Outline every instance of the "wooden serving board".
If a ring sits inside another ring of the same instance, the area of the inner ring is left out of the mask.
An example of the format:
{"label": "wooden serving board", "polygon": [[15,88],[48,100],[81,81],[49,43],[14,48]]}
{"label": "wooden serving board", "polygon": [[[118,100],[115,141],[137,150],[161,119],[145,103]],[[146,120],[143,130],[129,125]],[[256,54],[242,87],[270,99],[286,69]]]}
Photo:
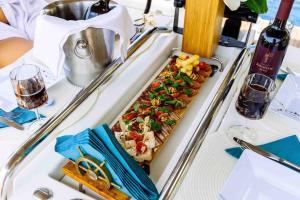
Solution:
{"label": "wooden serving board", "polygon": [[[163,142],[164,143],[160,145],[155,148],[153,153],[152,160],[150,161],[144,161],[143,163],[148,165],[152,162],[155,157],[162,149],[165,145],[172,134],[183,118],[185,114],[188,110],[197,96],[201,93],[201,89],[203,85],[207,80],[210,77],[206,77],[204,81],[201,84],[201,88],[197,89],[198,94],[192,97],[192,101],[188,104],[186,108],[178,110],[175,111],[176,115],[180,118],[179,119],[176,124],[177,125],[172,126],[172,130],[170,134],[166,136]],[[123,116],[126,112],[136,101],[140,96],[149,86],[157,77],[164,69],[169,63],[172,59],[170,57],[157,71],[152,77],[137,94],[128,104],[124,109],[116,118],[110,125],[110,129],[111,128],[117,123],[118,123],[118,119]],[[190,54],[183,52],[176,52],[175,56],[176,55],[183,53],[187,55],[192,56],[192,54]],[[212,61],[209,59],[205,59],[205,62],[210,63],[206,61]]]}

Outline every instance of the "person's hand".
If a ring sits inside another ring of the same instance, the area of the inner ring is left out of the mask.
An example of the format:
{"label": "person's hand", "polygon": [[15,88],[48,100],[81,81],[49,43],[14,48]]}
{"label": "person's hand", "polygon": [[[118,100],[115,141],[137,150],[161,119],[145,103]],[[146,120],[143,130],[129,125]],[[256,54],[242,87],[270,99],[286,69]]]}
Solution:
{"label": "person's hand", "polygon": [[224,0],[224,2],[227,6],[229,9],[233,11],[238,9],[240,6],[241,2],[244,2],[248,0]]}

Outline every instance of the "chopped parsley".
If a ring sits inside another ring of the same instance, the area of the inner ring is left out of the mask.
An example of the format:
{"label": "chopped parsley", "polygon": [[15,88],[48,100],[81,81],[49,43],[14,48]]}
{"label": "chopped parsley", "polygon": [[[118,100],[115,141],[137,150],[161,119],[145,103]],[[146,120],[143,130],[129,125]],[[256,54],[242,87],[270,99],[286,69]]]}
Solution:
{"label": "chopped parsley", "polygon": [[192,93],[190,89],[186,88],[183,89],[183,90],[186,95],[190,96]]}
{"label": "chopped parsley", "polygon": [[156,98],[156,95],[154,93],[150,92],[149,93],[149,98],[152,100]]}
{"label": "chopped parsley", "polygon": [[166,100],[166,96],[162,94],[158,96],[158,99],[162,101],[165,101]]}
{"label": "chopped parsley", "polygon": [[130,125],[128,125],[127,128],[129,131],[132,131],[132,126]]}
{"label": "chopped parsley", "polygon": [[167,107],[163,106],[165,107],[159,107],[158,110],[164,113],[170,113],[170,111]]}
{"label": "chopped parsley", "polygon": [[176,124],[176,120],[172,120],[168,119],[170,120],[165,121],[166,124],[171,126],[175,124]]}
{"label": "chopped parsley", "polygon": [[172,80],[168,79],[165,81],[165,84],[168,84],[170,85],[174,82]]}
{"label": "chopped parsley", "polygon": [[138,112],[140,105],[141,104],[137,103],[136,104],[135,103],[133,107],[135,112]]}
{"label": "chopped parsley", "polygon": [[177,89],[180,85],[176,82],[175,81],[172,85],[172,87],[173,87]]}
{"label": "chopped parsley", "polygon": [[162,128],[162,127],[159,123],[152,119],[151,119],[149,123],[150,123],[150,126],[152,130],[156,132],[161,130]]}

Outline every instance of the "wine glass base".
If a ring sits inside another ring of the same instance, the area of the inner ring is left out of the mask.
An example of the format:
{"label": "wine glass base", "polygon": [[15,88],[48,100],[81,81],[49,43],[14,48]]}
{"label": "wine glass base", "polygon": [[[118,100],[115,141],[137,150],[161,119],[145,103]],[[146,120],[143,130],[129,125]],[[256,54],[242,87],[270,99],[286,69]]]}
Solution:
{"label": "wine glass base", "polygon": [[235,137],[236,137],[250,143],[255,144],[257,141],[257,134],[254,129],[241,125],[234,125],[232,126],[226,130],[226,135],[229,140],[231,143],[236,145],[237,143],[232,139]]}
{"label": "wine glass base", "polygon": [[26,129],[37,129],[39,128],[46,123],[47,119],[45,118],[39,118],[41,119],[36,119],[28,124],[26,127]]}

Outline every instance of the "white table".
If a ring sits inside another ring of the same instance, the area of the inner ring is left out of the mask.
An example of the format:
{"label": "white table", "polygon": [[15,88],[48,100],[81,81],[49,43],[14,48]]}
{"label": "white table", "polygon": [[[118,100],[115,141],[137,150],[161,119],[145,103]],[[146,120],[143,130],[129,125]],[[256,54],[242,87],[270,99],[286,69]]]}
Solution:
{"label": "white table", "polygon": [[[240,88],[247,73],[250,60],[243,65],[244,71],[240,75],[240,79],[234,86],[222,108],[220,109],[219,113],[210,130],[209,136],[211,135],[220,133],[225,134],[225,131],[232,126],[239,125],[244,125],[250,128],[256,129],[260,132],[266,132],[266,134],[273,134],[272,137],[279,138],[292,135],[296,133],[300,134],[300,123],[297,121],[271,111],[267,111],[266,116],[260,120],[247,120],[236,112],[235,103],[239,94]],[[175,197],[176,200],[186,199],[193,200],[210,200],[217,199],[220,191],[231,170],[224,166],[224,170],[216,158],[213,166],[207,166],[202,162],[206,162],[201,158],[205,157],[205,151],[200,148],[200,149],[195,158]],[[205,172],[210,171],[205,167],[210,167],[217,170],[208,176]],[[282,82],[277,80],[276,84],[279,89]],[[291,52],[293,48],[288,51],[288,57],[296,52]],[[289,66],[289,62],[289,60],[285,60],[284,65]],[[229,156],[228,159],[235,160]],[[232,169],[234,165],[229,167]],[[294,63],[291,59],[290,62]],[[234,164],[237,161],[233,161]]]}
{"label": "white table", "polygon": [[[11,152],[32,134],[33,130],[29,130],[20,132],[10,128],[0,130],[0,167],[6,160]],[[63,80],[49,89],[49,95],[55,98],[56,104],[51,107],[45,107],[40,111],[48,116],[52,115],[62,108],[79,90],[80,89],[70,84],[65,80]],[[237,93],[232,90],[231,97],[227,98],[226,102],[221,109],[219,115],[216,119],[215,122],[211,128],[211,131],[226,129],[227,128],[234,124],[238,124],[243,119],[235,113],[234,107],[234,103]],[[273,130],[275,129],[281,132],[290,133],[294,130],[299,132],[300,128],[296,123],[292,123],[288,120],[280,116],[273,115],[272,113],[268,113],[266,117],[257,124],[253,122],[254,127],[267,130]],[[190,181],[188,180],[201,179],[200,169],[198,167],[197,159],[202,156],[199,152],[191,168],[177,194],[176,199],[203,199],[197,193],[191,192]],[[83,129],[82,124],[90,124],[90,121],[97,125],[97,111],[94,111],[81,118],[81,122],[72,126],[72,129],[66,129],[70,132],[79,131]],[[97,94],[93,94],[79,109],[79,111],[72,115],[70,117],[64,124],[65,125],[71,124],[79,118],[78,113],[85,112],[87,107],[95,101]],[[224,50],[223,48],[222,53],[224,57],[231,58],[237,55],[238,50]],[[108,112],[111,108],[107,107],[103,112]],[[276,122],[276,127],[271,123]],[[51,184],[57,184],[54,180]],[[137,17],[140,13],[135,13]],[[63,191],[68,192],[67,188]],[[126,105],[117,105],[121,107]],[[248,124],[252,126],[252,122]],[[61,194],[65,194],[62,190]],[[52,158],[49,158],[50,163]],[[22,181],[18,184],[24,183]],[[142,71],[137,73],[143,73]],[[63,93],[63,99],[61,97]],[[106,98],[102,96],[101,98]]]}

